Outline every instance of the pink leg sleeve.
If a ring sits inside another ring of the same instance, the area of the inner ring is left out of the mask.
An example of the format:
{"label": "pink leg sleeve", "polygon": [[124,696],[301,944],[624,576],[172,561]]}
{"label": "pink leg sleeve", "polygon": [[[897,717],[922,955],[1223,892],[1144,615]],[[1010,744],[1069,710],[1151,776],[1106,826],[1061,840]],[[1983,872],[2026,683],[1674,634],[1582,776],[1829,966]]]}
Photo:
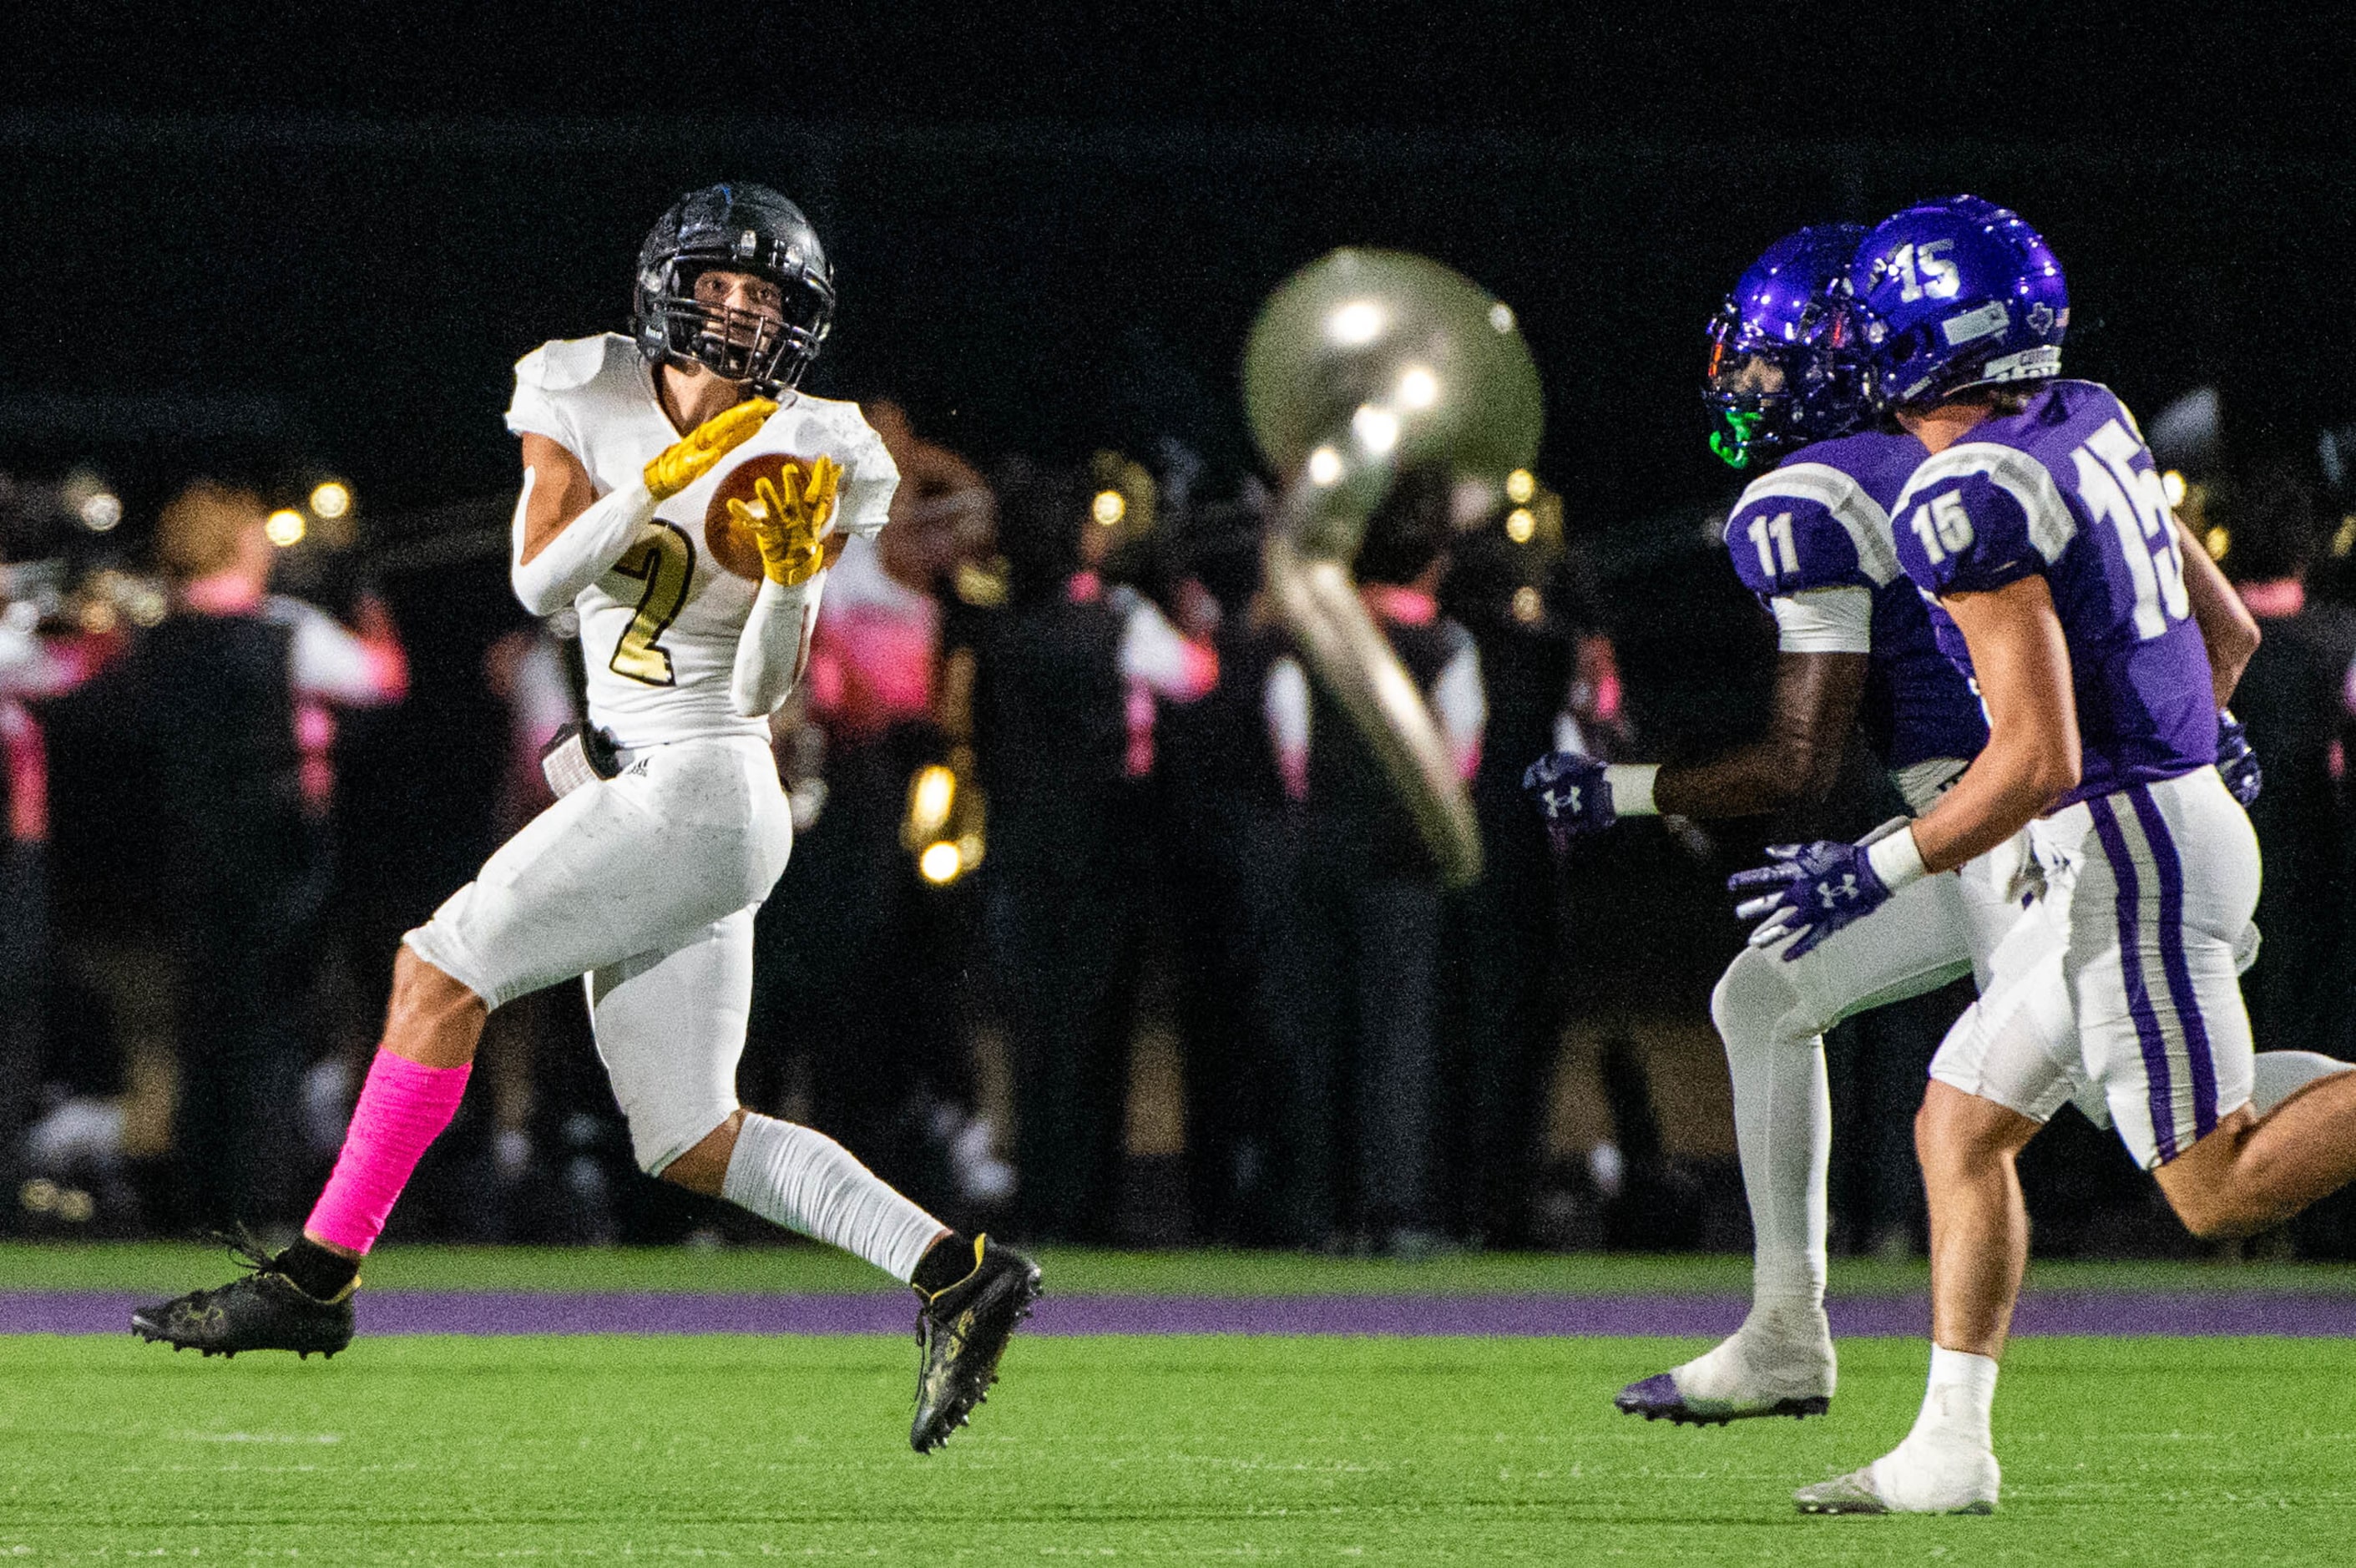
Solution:
{"label": "pink leg sleeve", "polygon": [[364,1254],[380,1235],[391,1208],[426,1148],[454,1118],[471,1072],[471,1065],[434,1069],[380,1048],[360,1092],[335,1168],[305,1226],[306,1232],[322,1240]]}

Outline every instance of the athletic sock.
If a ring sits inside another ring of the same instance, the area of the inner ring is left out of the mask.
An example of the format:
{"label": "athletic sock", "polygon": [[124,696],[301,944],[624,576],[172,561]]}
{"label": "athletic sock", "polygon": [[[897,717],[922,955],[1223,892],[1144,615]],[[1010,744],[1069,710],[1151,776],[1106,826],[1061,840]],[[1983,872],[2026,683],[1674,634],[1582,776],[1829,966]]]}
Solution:
{"label": "athletic sock", "polygon": [[304,1236],[277,1255],[271,1267],[288,1279],[305,1294],[321,1302],[333,1302],[357,1280],[359,1261],[334,1252]]}
{"label": "athletic sock", "polygon": [[1924,1402],[1905,1445],[1926,1442],[1945,1444],[1964,1444],[1981,1451],[1990,1450],[1992,1405],[1999,1362],[1988,1357],[1933,1346]]}
{"label": "athletic sock", "polygon": [[471,1067],[431,1068],[380,1048],[357,1101],[333,1173],[305,1226],[305,1233],[356,1253],[365,1254],[378,1239],[393,1205],[426,1148],[455,1117],[471,1072]]}
{"label": "athletic sock", "polygon": [[929,1299],[971,1275],[979,1265],[978,1241],[973,1238],[953,1230],[930,1246],[912,1273],[909,1283]]}
{"label": "athletic sock", "polygon": [[876,1176],[834,1140],[812,1129],[749,1112],[741,1125],[723,1183],[723,1198],[774,1222],[859,1256],[903,1282],[909,1282],[934,1238],[947,1228]]}
{"label": "athletic sock", "polygon": [[1831,1139],[1830,1097],[1821,1037],[1790,1038],[1777,1026],[1799,999],[1780,974],[1730,973],[1712,1006],[1729,1061],[1740,1161],[1754,1230],[1754,1300],[1762,1307],[1772,1299],[1796,1297],[1814,1306],[1823,1300],[1826,1265],[1826,1181]]}

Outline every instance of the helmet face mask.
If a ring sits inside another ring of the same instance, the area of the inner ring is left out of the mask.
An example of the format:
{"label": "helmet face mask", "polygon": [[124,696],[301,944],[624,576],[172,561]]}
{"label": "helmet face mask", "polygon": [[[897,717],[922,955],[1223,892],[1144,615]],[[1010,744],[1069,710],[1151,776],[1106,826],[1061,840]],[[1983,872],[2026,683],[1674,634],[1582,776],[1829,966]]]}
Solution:
{"label": "helmet face mask", "polygon": [[1785,449],[1852,433],[1870,416],[1859,356],[1854,350],[1839,289],[1861,228],[1845,224],[1803,229],[1775,242],[1745,274],[1707,328],[1710,348],[1704,373],[1703,399],[1710,411],[1710,450],[1738,471],[1773,458]]}
{"label": "helmet face mask", "polygon": [[[823,347],[836,301],[830,271],[814,231],[793,203],[765,187],[740,184],[711,187],[685,197],[658,221],[640,251],[632,328],[641,352],[650,362],[700,368],[767,396],[795,387]],[[697,279],[713,270],[752,274],[776,285],[780,301],[776,315],[699,296]]]}

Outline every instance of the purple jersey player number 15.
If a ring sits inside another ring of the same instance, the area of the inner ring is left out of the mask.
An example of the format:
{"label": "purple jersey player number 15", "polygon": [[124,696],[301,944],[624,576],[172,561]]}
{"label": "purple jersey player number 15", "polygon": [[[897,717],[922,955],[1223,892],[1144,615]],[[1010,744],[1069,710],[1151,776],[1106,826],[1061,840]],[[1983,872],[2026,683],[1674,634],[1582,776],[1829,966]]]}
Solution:
{"label": "purple jersey player number 15", "polygon": [[[2045,576],[2069,647],[2083,759],[2082,779],[2063,804],[2188,773],[2215,762],[2218,729],[2209,660],[2185,588],[2178,534],[2153,461],[2128,412],[2106,388],[2090,382],[2057,380],[2038,390],[2019,410],[1989,419],[1918,468],[1892,510],[1893,531],[1901,563],[1927,597],[1997,589],[2035,573]],[[1968,673],[1969,657],[1953,620],[1933,607],[1933,624],[1942,650]]]}

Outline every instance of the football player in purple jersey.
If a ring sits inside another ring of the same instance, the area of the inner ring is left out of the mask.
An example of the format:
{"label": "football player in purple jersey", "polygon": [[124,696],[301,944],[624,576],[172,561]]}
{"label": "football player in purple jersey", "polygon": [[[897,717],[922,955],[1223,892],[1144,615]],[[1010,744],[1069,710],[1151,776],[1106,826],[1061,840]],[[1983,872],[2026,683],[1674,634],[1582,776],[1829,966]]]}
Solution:
{"label": "football player in purple jersey", "polygon": [[1993,1389],[2029,1240],[2014,1157],[2065,1099],[2094,1100],[2193,1233],[2209,1238],[2268,1228],[2356,1176],[2356,1077],[2304,1052],[2255,1058],[2236,977],[2251,950],[2259,853],[2246,818],[2217,766],[2229,740],[2220,712],[2257,639],[2254,623],[2170,510],[2132,416],[2104,387],[2058,376],[2068,304],[2060,267],[2040,238],[2013,213],[1966,196],[1909,209],[1878,226],[1859,250],[1850,285],[1879,401],[1930,453],[1891,508],[1899,561],[1928,600],[1942,648],[1976,684],[1991,725],[1988,745],[1930,811],[1878,842],[1785,846],[1771,866],[1733,878],[1763,939],[1794,954],[1870,915],[1873,930],[1903,891],[2029,833],[2020,922],[1997,954],[1994,979],[1941,1045],[1916,1130],[1931,1209],[1934,1340],[1927,1400],[1906,1441],[1871,1466],[1796,1494],[1807,1512],[1990,1512],[2000,1484],[1988,1431]]}
{"label": "football player in purple jersey", "polygon": [[[1828,792],[1853,724],[1859,723],[1909,807],[1924,811],[1986,742],[1986,722],[1965,680],[1936,649],[1924,605],[1899,567],[1888,508],[1927,452],[1911,435],[1872,426],[1859,358],[1833,338],[1826,289],[1845,279],[1863,225],[1805,228],[1777,242],[1744,274],[1712,323],[1704,394],[1713,411],[1712,449],[1738,471],[1762,467],[1730,513],[1724,536],[1738,575],[1775,618],[1781,632],[1772,712],[1765,738],[1715,759],[1685,766],[1604,765],[1576,752],[1558,752],[1532,766],[1526,780],[1558,838],[1599,831],[1619,817],[1665,811],[1708,819],[1761,814]],[[1824,1307],[1830,1109],[1822,1034],[1844,1017],[1976,973],[1985,978],[1997,941],[2017,918],[2007,865],[1982,875],[1924,879],[1872,933],[1830,940],[1791,962],[1762,948],[1741,953],[1714,989],[1711,1013],[1729,1055],[1740,1154],[1755,1231],[1754,1305],[1740,1331],[1702,1357],[1621,1391],[1618,1408],[1651,1419],[1714,1423],[1746,1417],[1823,1413],[1836,1387],[1836,1357]]]}

